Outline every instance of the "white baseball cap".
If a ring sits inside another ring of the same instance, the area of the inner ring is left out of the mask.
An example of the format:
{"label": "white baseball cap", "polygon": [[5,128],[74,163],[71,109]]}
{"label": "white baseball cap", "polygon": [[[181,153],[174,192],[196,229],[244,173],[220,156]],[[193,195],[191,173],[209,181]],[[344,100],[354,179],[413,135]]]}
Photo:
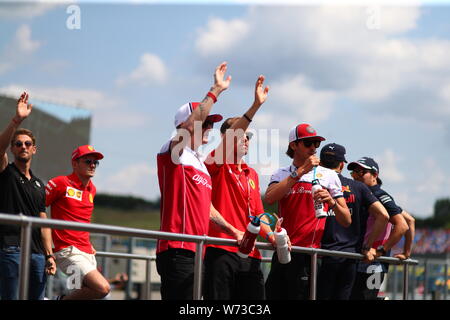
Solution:
{"label": "white baseball cap", "polygon": [[[174,121],[175,127],[178,127],[179,125],[187,120],[191,114],[200,104],[199,102],[191,102],[183,105],[179,108],[175,115]],[[218,122],[222,121],[223,117],[219,114],[212,114],[207,117],[205,121]]]}

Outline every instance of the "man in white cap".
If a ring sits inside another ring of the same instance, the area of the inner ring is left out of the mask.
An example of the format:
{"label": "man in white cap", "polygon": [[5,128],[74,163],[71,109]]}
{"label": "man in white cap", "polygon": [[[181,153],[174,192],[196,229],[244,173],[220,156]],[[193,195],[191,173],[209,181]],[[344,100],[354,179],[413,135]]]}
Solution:
{"label": "man in white cap", "polygon": [[[278,169],[271,177],[264,199],[270,204],[278,201],[278,215],[284,219],[283,223],[293,246],[320,248],[326,218],[318,219],[315,214],[314,201],[323,203],[324,211],[333,210],[339,223],[346,227],[351,224],[351,216],[342,193],[342,185],[335,171],[319,166],[319,159],[316,155],[316,150],[325,139],[317,134],[315,130],[309,124],[303,123],[291,129],[289,136],[289,146],[286,154],[293,159],[291,166]],[[309,254],[291,253],[292,261],[287,264],[279,264],[276,253],[273,256],[271,269],[266,284],[266,294],[268,299],[309,299],[310,258]],[[312,181],[318,179],[322,189],[312,194]]]}
{"label": "man in white cap", "polygon": [[[214,74],[214,84],[201,103],[189,103],[182,106],[175,115],[175,124],[178,134],[165,144],[157,155],[158,177],[161,195],[161,231],[203,236],[207,234],[210,219],[225,229],[237,239],[241,235],[239,231],[225,221],[217,211],[212,208],[211,201],[212,185],[211,178],[201,156],[197,151],[200,146],[208,142],[207,134],[215,122],[222,120],[222,115],[209,115],[210,110],[220,94],[230,86],[231,77],[224,78],[228,65],[224,62],[217,67]],[[194,260],[196,249],[196,243],[185,241],[158,240],[157,247],[157,270],[161,277],[161,296],[163,300],[191,300],[193,296]]]}
{"label": "man in white cap", "polygon": [[[84,145],[75,149],[72,154],[72,163],[73,173],[67,176],[59,176],[51,179],[46,186],[46,206],[51,206],[51,218],[86,223],[90,223],[94,205],[94,198],[96,194],[96,188],[91,180],[94,176],[99,160],[103,159],[103,155],[95,150],[91,145]],[[79,300],[100,299],[106,296],[110,291],[109,283],[97,269],[97,264],[95,256],[95,250],[90,241],[90,235],[87,231],[52,229],[52,236],[55,247],[54,252],[58,268],[74,281],[68,281],[68,289],[75,289],[68,294],[57,298],[63,300]]]}

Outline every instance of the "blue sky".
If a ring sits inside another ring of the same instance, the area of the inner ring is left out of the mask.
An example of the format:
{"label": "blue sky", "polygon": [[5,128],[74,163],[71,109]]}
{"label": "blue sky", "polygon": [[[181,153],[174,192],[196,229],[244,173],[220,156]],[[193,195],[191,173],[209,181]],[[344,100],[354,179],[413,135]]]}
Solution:
{"label": "blue sky", "polygon": [[[131,194],[151,199],[159,196],[156,172],[156,154],[173,131],[173,117],[178,107],[189,101],[201,100],[211,86],[213,69],[222,61],[228,61],[232,84],[220,97],[212,112],[228,117],[242,114],[252,104],[254,83],[259,74],[264,74],[270,87],[269,98],[251,124],[256,133],[248,160],[260,173],[261,187],[265,191],[272,170],[290,163],[285,153],[289,128],[307,121],[330,142],[342,143],[347,149],[347,159],[352,161],[364,156],[374,157],[379,163],[384,187],[404,209],[420,217],[430,216],[435,199],[449,196],[450,184],[450,101],[450,7],[440,1],[417,1],[415,6],[352,5],[349,0],[346,5],[331,7],[327,3],[277,6],[267,1],[218,1],[206,6],[206,1],[172,1],[170,6],[157,1],[98,1],[94,4],[87,1],[74,2],[80,9],[80,29],[68,29],[66,23],[70,15],[65,11],[70,4],[57,1],[16,3],[0,1],[0,92],[12,94],[27,90],[32,98],[81,106],[93,113],[91,143],[106,155],[94,180],[100,192]],[[211,136],[212,144],[218,140]]]}

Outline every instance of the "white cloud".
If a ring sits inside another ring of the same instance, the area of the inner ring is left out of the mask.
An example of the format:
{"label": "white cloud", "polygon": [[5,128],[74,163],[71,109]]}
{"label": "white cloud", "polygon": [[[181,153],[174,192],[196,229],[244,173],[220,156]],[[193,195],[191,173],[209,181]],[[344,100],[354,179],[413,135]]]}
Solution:
{"label": "white cloud", "polygon": [[210,18],[205,29],[198,30],[199,36],[196,43],[196,48],[200,54],[206,56],[212,54],[222,54],[225,50],[225,52],[232,48],[242,40],[249,33],[249,25],[244,21],[239,19],[235,19],[228,21],[218,18]]}
{"label": "white cloud", "polygon": [[99,174],[96,181],[97,189],[103,193],[124,194],[137,196],[152,199],[160,195],[157,182],[157,170],[156,165],[152,165],[148,162],[141,162],[139,163],[134,163],[125,167],[120,169],[116,174],[109,176],[104,176]]}
{"label": "white cloud", "polygon": [[61,87],[42,87],[23,84],[24,85],[12,84],[0,88],[0,93],[13,97],[19,97],[22,92],[26,91],[29,93],[31,103],[33,103],[33,99],[52,103],[84,108],[92,112],[93,122],[93,127],[104,129],[107,128],[116,128],[114,129],[140,127],[148,124],[150,120],[147,116],[126,107],[127,103],[124,99],[116,96],[112,96],[101,91],[90,89],[71,88]]}
{"label": "white cloud", "polygon": [[[297,119],[301,119],[301,122],[308,122],[317,123],[328,118],[332,109],[332,107],[336,94],[330,90],[315,90],[310,86],[308,84],[304,76],[298,75],[292,78],[286,79],[273,83],[270,95],[271,95],[270,99],[276,101],[282,106],[287,106],[286,114]],[[277,107],[276,113],[278,114],[281,110]]]}
{"label": "white cloud", "polygon": [[13,38],[10,43],[6,44],[0,56],[0,74],[4,73],[23,63],[26,63],[29,58],[41,45],[41,43],[32,39],[31,34],[31,28],[27,25],[21,25],[17,30]]}
{"label": "white cloud", "polygon": [[375,159],[378,163],[380,167],[380,179],[388,181],[386,182],[391,182],[395,183],[404,182],[405,178],[404,174],[401,171],[400,166],[402,158],[396,153],[391,149],[389,148],[384,150],[384,152],[380,155],[375,156]]}
{"label": "white cloud", "polygon": [[[405,33],[417,30],[422,9],[413,6],[403,7],[379,6],[379,28],[373,29],[367,26],[373,12],[366,6],[339,7],[331,6],[309,7],[287,6],[259,6],[250,8],[247,14],[241,18],[229,20],[211,19],[198,33],[196,48],[200,58],[198,64],[203,67],[221,59],[225,56],[229,62],[234,82],[245,86],[253,82],[254,75],[263,73],[271,87],[271,95],[280,98],[280,107],[284,104],[286,108],[303,97],[312,97],[304,113],[313,120],[324,120],[333,109],[338,97],[380,114],[390,114],[403,118],[413,118],[442,124],[450,122],[450,86],[450,61],[447,57],[450,47],[450,41],[437,38],[409,38]],[[318,113],[314,106],[321,105],[323,109]],[[276,94],[277,90],[289,94],[285,96]],[[207,43],[220,43],[208,48]],[[301,88],[299,92],[285,89]]]}
{"label": "white cloud", "polygon": [[166,83],[168,78],[168,70],[161,58],[156,55],[149,53],[144,53],[140,58],[140,63],[137,68],[133,70],[129,75],[121,76],[116,80],[116,84],[120,86],[124,86],[128,84],[133,84],[135,83],[144,86],[160,85]]}

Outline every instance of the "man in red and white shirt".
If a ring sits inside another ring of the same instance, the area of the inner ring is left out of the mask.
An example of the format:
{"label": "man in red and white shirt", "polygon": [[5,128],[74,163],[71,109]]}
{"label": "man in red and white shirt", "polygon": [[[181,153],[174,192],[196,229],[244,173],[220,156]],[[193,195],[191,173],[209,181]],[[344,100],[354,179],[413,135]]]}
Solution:
{"label": "man in red and white shirt", "polygon": [[[206,162],[212,181],[212,201],[214,208],[218,210],[226,221],[244,234],[251,217],[259,216],[265,212],[260,195],[259,178],[255,170],[247,165],[243,158],[248,152],[250,133],[245,132],[257,111],[266,100],[269,88],[263,87],[264,77],[260,76],[256,82],[254,103],[242,117],[230,118],[224,121],[221,128],[222,140],[218,148],[211,153]],[[261,300],[265,298],[264,285],[264,279],[261,269],[261,253],[256,249],[251,251],[248,258],[242,258],[237,255],[238,247],[234,246],[214,245],[209,244],[206,250],[205,257],[205,300],[227,300],[232,299]],[[208,236],[223,238],[235,238],[215,224],[210,223]],[[262,224],[260,234],[265,238],[271,231],[269,226]],[[269,241],[275,242],[274,236],[270,235]]]}
{"label": "man in red and white shirt", "polygon": [[[317,134],[315,130],[307,123],[297,125],[289,131],[289,146],[286,154],[294,160],[290,166],[278,169],[272,176],[264,199],[270,204],[278,201],[278,215],[283,218],[283,225],[289,235],[292,245],[306,247],[319,248],[325,225],[325,218],[316,219],[313,200],[323,203],[325,211],[333,209],[337,222],[347,227],[351,224],[351,216],[343,196],[341,183],[337,174],[332,170],[319,166],[319,159],[316,155],[316,150],[325,139]],[[275,253],[273,257],[271,269],[266,284],[266,291],[268,299],[309,299],[310,256],[302,253],[292,253],[290,263],[282,265],[278,261]],[[322,189],[312,194],[312,183],[313,179],[318,179]]]}
{"label": "man in red and white shirt", "polygon": [[[59,176],[50,180],[46,187],[46,206],[51,206],[51,218],[86,223],[90,223],[94,205],[94,198],[97,190],[91,180],[95,174],[95,170],[103,156],[90,145],[84,145],[75,149],[72,154],[72,163],[73,173],[67,176]],[[110,290],[110,285],[97,269],[97,263],[95,257],[95,250],[91,244],[89,232],[73,230],[52,229],[52,235],[57,266],[61,270],[68,275],[80,278],[72,284],[75,288],[71,293],[60,298],[66,300],[75,300],[100,299],[106,296]]]}
{"label": "man in red and white shirt", "polygon": [[[217,67],[214,76],[214,85],[201,103],[188,103],[179,108],[175,116],[176,136],[163,146],[157,156],[158,176],[161,195],[161,231],[203,236],[207,234],[210,219],[220,224],[225,228],[234,229],[212,208],[211,201],[212,181],[201,156],[197,151],[200,146],[208,142],[208,133],[214,123],[223,120],[221,115],[209,115],[210,110],[220,94],[227,89],[231,81],[231,77],[224,78],[227,67],[225,62]],[[196,249],[195,243],[186,241],[158,240],[157,249],[157,270],[161,277],[161,296],[163,300],[191,300],[193,296],[194,260]]]}

